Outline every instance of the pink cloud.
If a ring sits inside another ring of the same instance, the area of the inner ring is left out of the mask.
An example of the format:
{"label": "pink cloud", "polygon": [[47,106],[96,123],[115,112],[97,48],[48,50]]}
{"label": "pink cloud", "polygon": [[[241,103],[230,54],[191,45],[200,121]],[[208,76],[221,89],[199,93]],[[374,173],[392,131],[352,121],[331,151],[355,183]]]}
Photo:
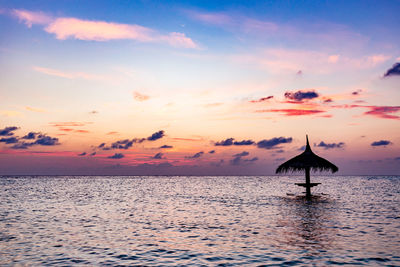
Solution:
{"label": "pink cloud", "polygon": [[46,32],[55,34],[57,39],[63,40],[71,38],[82,40],[88,40],[103,41],[119,39],[132,39],[144,42],[148,42],[153,40],[152,36],[152,30],[138,25],[119,24],[100,21],[92,21],[73,18],[58,18],[52,22],[45,28]]}
{"label": "pink cloud", "polygon": [[288,116],[299,116],[308,115],[312,115],[325,112],[326,111],[321,110],[317,110],[301,109],[269,109],[267,110],[258,110],[255,112],[261,113],[268,112],[272,112],[283,113],[283,115]]}
{"label": "pink cloud", "polygon": [[20,10],[14,9],[12,13],[15,16],[21,21],[25,23],[30,29],[34,23],[35,24],[45,25],[51,22],[52,18],[42,12],[36,12],[24,10]]}
{"label": "pink cloud", "polygon": [[75,39],[89,41],[131,40],[142,42],[151,42],[166,43],[174,47],[193,48],[197,48],[198,46],[194,41],[183,33],[173,32],[166,34],[161,34],[155,30],[135,24],[124,24],[102,21],[94,21],[68,17],[53,18],[42,12],[36,12],[16,9],[12,12],[19,20],[24,22],[29,28],[34,24],[46,25],[44,30],[49,33],[54,35],[58,40]]}
{"label": "pink cloud", "polygon": [[88,41],[98,41],[121,40],[128,39],[143,42],[165,42],[174,47],[195,48],[198,46],[188,37],[186,37],[184,33],[173,32],[167,35],[162,35],[151,29],[138,25],[122,24],[109,22],[84,20],[73,18],[58,18],[48,25],[45,29],[46,32],[54,34],[58,40],[64,40],[70,38]]}
{"label": "pink cloud", "polygon": [[391,115],[391,113],[396,113],[400,111],[400,106],[368,106],[368,107],[370,110],[366,112],[364,112],[364,115],[371,115],[376,116],[381,118],[390,119],[395,119],[399,120],[400,118],[400,116],[395,115]]}

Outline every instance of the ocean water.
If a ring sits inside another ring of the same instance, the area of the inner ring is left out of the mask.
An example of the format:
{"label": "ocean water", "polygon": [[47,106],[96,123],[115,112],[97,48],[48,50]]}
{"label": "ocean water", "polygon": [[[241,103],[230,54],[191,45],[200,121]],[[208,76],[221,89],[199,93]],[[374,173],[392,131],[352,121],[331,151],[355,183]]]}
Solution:
{"label": "ocean water", "polygon": [[57,266],[85,265],[96,266],[135,265],[158,266],[174,265],[185,266],[322,266],[335,265],[400,266],[400,176],[312,176],[312,182],[323,182],[312,192],[316,195],[311,201],[301,197],[303,189],[295,186],[294,182],[302,182],[304,178],[299,176],[219,177],[120,177],[86,177],[82,176],[56,177],[47,176],[25,177],[10,177],[2,176],[0,182],[0,265]]}

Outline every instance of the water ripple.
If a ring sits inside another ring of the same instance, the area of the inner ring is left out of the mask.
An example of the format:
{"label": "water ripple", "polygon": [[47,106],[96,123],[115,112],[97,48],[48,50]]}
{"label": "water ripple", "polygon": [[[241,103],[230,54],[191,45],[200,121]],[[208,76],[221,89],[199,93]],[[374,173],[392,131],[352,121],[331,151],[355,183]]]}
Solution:
{"label": "water ripple", "polygon": [[1,177],[0,205],[0,265],[67,265],[89,265],[122,266],[137,265],[158,266],[162,265],[225,266],[302,266],[357,265],[400,266],[400,216],[400,176],[345,177],[341,176],[314,177],[324,183],[316,190],[317,194],[311,201],[299,196],[302,191],[293,184],[304,179],[300,177],[81,177]]}

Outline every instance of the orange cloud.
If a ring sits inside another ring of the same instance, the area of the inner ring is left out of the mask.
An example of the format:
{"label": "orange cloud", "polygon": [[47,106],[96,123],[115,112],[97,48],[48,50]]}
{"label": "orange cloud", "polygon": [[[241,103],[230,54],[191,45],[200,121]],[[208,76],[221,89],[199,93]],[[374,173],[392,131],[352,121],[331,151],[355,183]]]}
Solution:
{"label": "orange cloud", "polygon": [[49,124],[54,127],[67,127],[84,126],[90,124],[92,124],[92,122],[50,122]]}
{"label": "orange cloud", "polygon": [[46,110],[38,108],[30,107],[31,106],[26,106],[25,109],[29,111],[41,113],[45,113],[46,111]]}
{"label": "orange cloud", "polygon": [[134,92],[133,95],[134,99],[141,102],[149,99],[151,98],[147,95],[142,94],[138,92]]}

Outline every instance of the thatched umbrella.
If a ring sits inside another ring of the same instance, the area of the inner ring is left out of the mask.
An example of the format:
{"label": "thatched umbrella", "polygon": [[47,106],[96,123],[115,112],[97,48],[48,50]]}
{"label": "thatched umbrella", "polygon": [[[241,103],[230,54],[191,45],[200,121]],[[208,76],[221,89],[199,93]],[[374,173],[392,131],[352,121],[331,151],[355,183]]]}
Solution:
{"label": "thatched umbrella", "polygon": [[297,183],[297,185],[302,186],[306,188],[306,196],[311,198],[311,187],[318,185],[320,183],[310,183],[310,170],[317,171],[330,171],[334,173],[338,171],[338,167],[333,164],[327,160],[318,156],[312,152],[309,143],[307,134],[306,139],[307,144],[304,152],[297,156],[289,160],[282,164],[277,168],[276,173],[283,173],[299,171],[305,171],[305,175],[306,183]]}

